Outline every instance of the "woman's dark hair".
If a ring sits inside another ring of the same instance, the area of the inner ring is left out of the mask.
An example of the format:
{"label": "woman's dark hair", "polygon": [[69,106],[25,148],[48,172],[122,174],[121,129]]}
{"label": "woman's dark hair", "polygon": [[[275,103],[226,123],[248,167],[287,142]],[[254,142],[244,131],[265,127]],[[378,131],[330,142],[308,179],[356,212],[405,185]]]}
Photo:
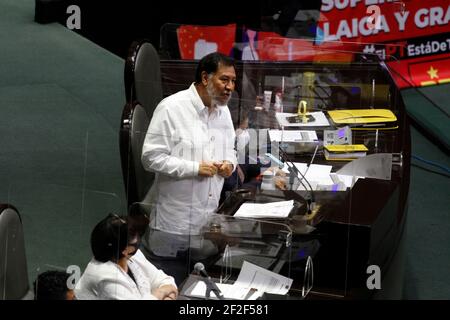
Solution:
{"label": "woman's dark hair", "polygon": [[195,83],[197,84],[201,83],[201,75],[204,70],[208,75],[215,72],[219,69],[219,64],[223,66],[232,66],[235,70],[236,68],[234,59],[230,57],[218,52],[214,52],[209,54],[205,56],[200,60],[196,70],[195,77]]}
{"label": "woman's dark hair", "polygon": [[99,222],[94,228],[91,234],[91,248],[95,259],[101,262],[116,261],[122,257],[122,251],[127,247],[129,234],[128,227],[127,218],[113,214],[109,214],[106,218]]}
{"label": "woman's dark hair", "polygon": [[34,300],[66,300],[67,296],[68,289],[67,285],[67,281],[70,275],[67,273],[62,271],[51,270],[42,273],[38,275],[37,279],[33,282],[34,292]]}

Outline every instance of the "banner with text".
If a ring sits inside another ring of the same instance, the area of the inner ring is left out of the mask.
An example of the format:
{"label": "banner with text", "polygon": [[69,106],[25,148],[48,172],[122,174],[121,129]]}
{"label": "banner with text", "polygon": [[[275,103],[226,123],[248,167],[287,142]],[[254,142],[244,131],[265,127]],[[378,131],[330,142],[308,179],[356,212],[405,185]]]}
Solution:
{"label": "banner with text", "polygon": [[[450,0],[430,0],[426,1],[414,0],[402,0],[322,0],[321,14],[318,24],[316,42],[319,46],[323,43],[335,41],[343,41],[343,49],[354,50],[354,44],[359,42],[362,52],[368,55],[378,55],[381,59],[386,61],[397,84],[402,87],[433,85],[450,82]],[[351,49],[344,43],[353,43]]]}

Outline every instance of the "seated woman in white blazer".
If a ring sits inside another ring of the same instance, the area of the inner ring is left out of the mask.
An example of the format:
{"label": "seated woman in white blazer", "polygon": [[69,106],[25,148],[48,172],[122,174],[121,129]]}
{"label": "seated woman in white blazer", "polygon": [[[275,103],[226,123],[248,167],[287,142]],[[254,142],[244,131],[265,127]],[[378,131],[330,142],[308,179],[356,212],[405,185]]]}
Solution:
{"label": "seated woman in white blazer", "polygon": [[139,249],[140,238],[137,234],[131,231],[125,217],[110,214],[96,225],[91,235],[91,247],[94,257],[89,263],[81,278],[77,283],[75,289],[75,298],[81,300],[112,299],[139,300],[171,300],[177,298],[178,292],[174,279],[158,269],[148,261]]}

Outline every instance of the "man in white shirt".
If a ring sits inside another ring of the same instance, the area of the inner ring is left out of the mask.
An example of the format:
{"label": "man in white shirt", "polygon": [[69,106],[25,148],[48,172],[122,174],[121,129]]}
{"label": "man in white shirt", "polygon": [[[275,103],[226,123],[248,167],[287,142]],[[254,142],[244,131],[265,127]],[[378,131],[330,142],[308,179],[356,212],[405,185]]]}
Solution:
{"label": "man in white shirt", "polygon": [[[200,60],[195,75],[195,82],[187,89],[174,94],[162,100],[155,110],[143,145],[142,162],[145,169],[156,173],[155,181],[145,201],[154,205],[150,227],[150,231],[144,239],[144,245],[153,256],[177,259],[190,248],[205,252],[213,252],[214,248],[200,237],[202,227],[217,207],[225,178],[229,177],[236,167],[237,162],[234,148],[235,136],[232,120],[227,104],[235,88],[236,74],[234,62],[231,58],[216,52],[207,55]],[[187,272],[189,266],[185,264],[179,266]],[[170,270],[179,281],[181,276],[177,277],[177,271]]]}

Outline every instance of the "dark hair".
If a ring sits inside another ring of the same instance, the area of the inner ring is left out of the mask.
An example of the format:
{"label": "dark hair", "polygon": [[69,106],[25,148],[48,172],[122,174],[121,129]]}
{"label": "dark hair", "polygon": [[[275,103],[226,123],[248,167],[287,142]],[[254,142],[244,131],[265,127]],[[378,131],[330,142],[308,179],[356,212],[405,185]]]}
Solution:
{"label": "dark hair", "polygon": [[109,214],[106,218],[99,222],[94,228],[91,234],[91,248],[95,259],[101,262],[116,261],[122,257],[122,251],[128,246],[128,235],[129,237],[127,218],[113,214]]}
{"label": "dark hair", "polygon": [[205,56],[200,60],[196,70],[195,77],[195,84],[201,83],[201,75],[204,70],[208,75],[217,71],[220,65],[225,66],[232,66],[235,70],[236,68],[234,59],[221,53],[217,52],[213,52]]}
{"label": "dark hair", "polygon": [[34,300],[66,300],[66,295],[69,290],[67,286],[67,281],[70,275],[68,273],[61,271],[47,271],[38,275],[37,279],[33,282],[34,292]]}

